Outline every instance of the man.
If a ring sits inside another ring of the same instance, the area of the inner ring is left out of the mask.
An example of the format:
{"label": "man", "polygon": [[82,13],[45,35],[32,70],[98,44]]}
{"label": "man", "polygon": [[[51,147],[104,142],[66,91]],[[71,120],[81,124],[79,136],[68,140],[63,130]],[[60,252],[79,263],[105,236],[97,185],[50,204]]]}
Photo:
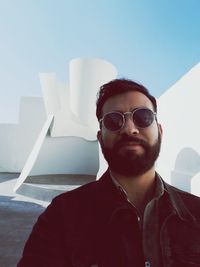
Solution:
{"label": "man", "polygon": [[116,79],[102,86],[98,95],[96,114],[100,124],[100,129],[97,135],[105,158],[108,162],[109,168],[99,181],[93,182],[61,195],[55,198],[46,210],[39,218],[26,244],[23,256],[17,267],[95,267],[140,267],[144,266],[161,267],[195,267],[200,266],[200,198],[177,189],[165,183],[155,170],[155,162],[159,154],[162,135],[162,128],[156,117],[157,109],[156,100],[144,86],[130,80]]}

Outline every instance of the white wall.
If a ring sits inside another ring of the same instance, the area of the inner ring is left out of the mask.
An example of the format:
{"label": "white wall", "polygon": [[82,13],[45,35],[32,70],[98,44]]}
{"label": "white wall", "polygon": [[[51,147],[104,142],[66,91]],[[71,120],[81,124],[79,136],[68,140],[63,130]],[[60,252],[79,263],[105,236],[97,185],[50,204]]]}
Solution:
{"label": "white wall", "polygon": [[[96,95],[101,85],[115,78],[117,74],[116,68],[107,61],[99,59],[84,59],[80,58],[70,61],[70,84],[68,85],[58,81],[55,73],[44,73],[40,74],[40,79],[43,95],[43,99],[37,98],[22,98],[20,105],[20,119],[15,131],[9,132],[12,136],[13,144],[11,141],[9,149],[6,144],[4,149],[9,156],[3,158],[6,163],[1,165],[5,165],[7,171],[22,172],[15,187],[16,190],[26,179],[27,175],[54,174],[87,174],[96,175],[99,168],[99,152],[96,134],[98,128],[98,124],[95,116],[96,104]],[[2,136],[2,142],[6,139],[9,144],[9,137]],[[14,157],[10,161],[10,155]]]}
{"label": "white wall", "polygon": [[44,107],[43,99],[36,97],[22,97],[20,101],[20,106],[19,123],[12,125],[0,124],[0,144],[2,153],[0,155],[0,171],[13,172],[20,172],[24,166],[27,158],[39,133],[46,118],[46,115]]}
{"label": "white wall", "polygon": [[159,111],[158,109],[159,119],[163,126],[163,141],[161,154],[157,164],[157,168],[165,180],[178,187],[187,191],[191,191],[191,183],[192,177],[196,175],[200,170],[200,118],[199,120],[200,108],[199,102],[200,96],[200,63],[194,67],[175,84],[164,93],[159,99]]}
{"label": "white wall", "polygon": [[[194,184],[196,194],[200,194],[200,185],[198,181],[200,170],[200,118],[199,120],[200,108],[199,102],[200,96],[200,63],[193,68],[174,85],[165,92],[158,100],[158,118],[163,126],[163,137],[161,153],[157,165],[157,170],[166,181],[189,192],[194,191]],[[77,109],[75,114],[70,110],[69,86],[65,85],[54,79],[54,85],[53,90],[58,90],[58,103],[54,116],[54,123],[50,133],[45,139],[35,164],[30,172],[31,175],[42,174],[66,173],[73,174],[95,174],[99,171],[98,176],[106,169],[106,165],[101,154],[99,155],[98,144],[96,140],[96,132],[84,121],[90,117],[78,118],[77,117],[85,107],[89,111],[88,106],[91,100],[86,103],[83,96],[76,100],[74,106],[79,105],[82,109]],[[17,172],[21,172],[28,157],[35,143],[47,117],[48,111],[47,106],[48,102],[45,107],[43,98],[23,97],[20,103],[20,109],[19,124],[12,125],[0,124],[0,144],[2,153],[0,155],[0,171]],[[80,85],[74,85],[81,94],[87,94],[87,92],[82,93]],[[115,72],[115,68],[113,68],[110,78],[114,78]],[[93,94],[93,99],[97,89],[97,85]],[[95,114],[95,106],[93,106],[93,114]]]}
{"label": "white wall", "polygon": [[0,145],[1,149],[0,158],[0,172],[16,172],[16,168],[15,167],[16,165],[15,146],[18,127],[17,125],[13,124],[1,124],[0,127]]}
{"label": "white wall", "polygon": [[54,138],[47,136],[43,144],[40,152],[33,169],[31,172],[31,175],[46,174],[85,174],[96,175],[99,167],[98,146],[97,141],[91,142],[79,137],[58,137]]}

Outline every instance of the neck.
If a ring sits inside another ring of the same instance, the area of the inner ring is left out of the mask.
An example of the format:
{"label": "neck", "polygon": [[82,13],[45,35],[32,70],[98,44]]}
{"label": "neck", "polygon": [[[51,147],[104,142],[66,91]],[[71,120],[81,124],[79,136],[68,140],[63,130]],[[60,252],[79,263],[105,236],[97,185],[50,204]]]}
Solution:
{"label": "neck", "polygon": [[118,174],[111,170],[111,173],[113,176],[123,188],[126,192],[128,196],[128,198],[140,212],[142,214],[148,202],[153,198],[155,191],[155,170],[156,169],[152,168],[142,175],[129,177]]}

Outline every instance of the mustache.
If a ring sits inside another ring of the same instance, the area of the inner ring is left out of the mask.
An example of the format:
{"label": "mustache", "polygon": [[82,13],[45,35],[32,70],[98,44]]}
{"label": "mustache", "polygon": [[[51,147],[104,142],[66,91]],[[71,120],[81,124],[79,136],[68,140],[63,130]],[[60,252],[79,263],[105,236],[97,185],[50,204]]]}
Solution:
{"label": "mustache", "polygon": [[148,147],[149,145],[146,141],[137,137],[131,136],[125,136],[123,137],[118,141],[117,146],[118,147],[124,144],[125,143],[130,142],[134,142],[132,143],[138,144],[144,147]]}

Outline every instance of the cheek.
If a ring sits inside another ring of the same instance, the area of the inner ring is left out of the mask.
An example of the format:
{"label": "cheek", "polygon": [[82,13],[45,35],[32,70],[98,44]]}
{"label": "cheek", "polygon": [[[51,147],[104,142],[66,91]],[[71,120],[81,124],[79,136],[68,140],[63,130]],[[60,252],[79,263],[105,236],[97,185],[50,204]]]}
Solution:
{"label": "cheek", "polygon": [[155,123],[151,125],[151,126],[144,129],[140,131],[141,138],[142,137],[150,144],[148,145],[153,145],[157,142],[159,133],[159,130],[157,125],[156,122]]}
{"label": "cheek", "polygon": [[112,148],[115,143],[117,138],[116,139],[116,134],[113,133],[106,130],[103,130],[102,133],[102,142],[104,146],[108,148]]}
{"label": "cheek", "polygon": [[150,132],[150,137],[151,135],[150,140],[150,142],[152,145],[155,144],[155,143],[158,139],[159,134],[159,130],[157,126],[156,124],[154,128],[153,126]]}

